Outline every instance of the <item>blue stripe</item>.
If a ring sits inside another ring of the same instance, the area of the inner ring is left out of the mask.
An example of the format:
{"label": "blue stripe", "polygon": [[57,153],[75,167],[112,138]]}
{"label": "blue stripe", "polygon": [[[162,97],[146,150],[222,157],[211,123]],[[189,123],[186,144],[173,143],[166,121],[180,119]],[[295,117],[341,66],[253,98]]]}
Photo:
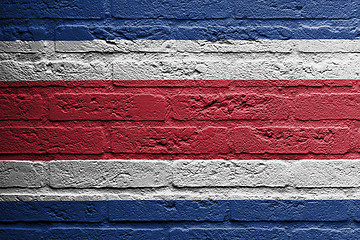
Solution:
{"label": "blue stripe", "polygon": [[360,1],[356,0],[274,0],[270,1],[256,0],[209,0],[205,1],[191,0],[114,0],[110,1],[80,0],[69,1],[65,0],[54,1],[32,0],[7,0],[0,2],[0,39],[9,41],[18,40],[81,40],[104,39],[128,39],[133,40],[140,39],[163,40],[171,39],[186,40],[215,40],[238,39],[252,40],[261,39],[360,39],[359,21],[360,11]]}
{"label": "blue stripe", "polygon": [[0,239],[74,239],[121,239],[127,237],[131,239],[360,239],[359,225],[360,217],[360,200],[270,200],[192,201],[183,200],[175,201],[164,201],[152,200],[150,201],[86,201],[74,202],[70,201],[10,202],[0,202]]}

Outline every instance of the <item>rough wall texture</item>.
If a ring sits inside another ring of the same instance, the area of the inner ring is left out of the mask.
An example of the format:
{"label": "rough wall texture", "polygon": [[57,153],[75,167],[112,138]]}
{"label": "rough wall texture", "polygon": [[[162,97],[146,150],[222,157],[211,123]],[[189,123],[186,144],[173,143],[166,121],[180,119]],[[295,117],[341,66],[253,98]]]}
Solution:
{"label": "rough wall texture", "polygon": [[5,215],[0,217],[0,222],[9,224],[19,221],[23,222],[12,229],[0,228],[0,239],[135,239],[220,239],[277,239],[281,240],[292,239],[359,239],[360,231],[354,227],[359,219],[359,200],[325,201],[299,201],[291,200],[285,201],[263,200],[239,200],[237,201],[109,201],[56,202],[56,204],[49,202],[0,202],[0,208]]}
{"label": "rough wall texture", "polygon": [[360,194],[360,123],[360,18],[360,1],[356,0],[129,0],[2,0],[0,7],[0,160],[0,239],[337,239],[359,239],[359,202]]}
{"label": "rough wall texture", "polygon": [[358,158],[360,149],[359,136],[360,103],[359,82],[355,80],[279,81],[183,81],[90,81],[68,82],[64,81],[52,82],[0,82],[1,119],[0,128],[2,139],[0,143],[0,158],[37,160],[78,159],[193,159],[308,159]]}
{"label": "rough wall texture", "polygon": [[29,81],[40,80],[165,80],[181,79],[196,80],[223,79],[243,80],[276,79],[286,80],[293,79],[360,79],[360,47],[359,40],[313,40],[289,40],[285,41],[273,40],[246,41],[242,40],[213,41],[201,40],[188,41],[176,40],[138,40],[132,41],[124,40],[62,41],[45,41],[33,42],[15,41],[0,42],[0,81],[15,80]]}
{"label": "rough wall texture", "polygon": [[171,39],[195,40],[200,39],[212,40],[243,39],[249,40],[266,39],[359,39],[359,20],[360,4],[358,0],[320,0],[302,1],[278,0],[274,1],[222,0],[209,0],[205,1],[187,0],[170,0],[166,1],[158,0],[105,0],[101,1],[87,0],[70,1],[66,0],[53,1],[35,0],[9,0],[0,2],[0,23],[2,24],[0,40],[60,40],[127,39],[131,40],[144,39],[166,40]]}

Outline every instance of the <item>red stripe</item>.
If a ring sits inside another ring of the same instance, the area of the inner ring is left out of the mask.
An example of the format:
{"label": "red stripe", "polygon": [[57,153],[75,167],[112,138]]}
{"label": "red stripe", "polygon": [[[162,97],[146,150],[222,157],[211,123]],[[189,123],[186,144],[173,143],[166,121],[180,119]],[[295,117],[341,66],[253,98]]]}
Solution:
{"label": "red stripe", "polygon": [[129,159],[264,159],[296,159],[313,158],[317,159],[360,158],[360,93],[360,80],[276,80],[240,81],[220,80],[198,81],[176,80],[170,81],[151,80],[153,81],[54,81],[0,82],[0,159],[17,159],[40,160],[63,159],[112,159],[116,158]]}

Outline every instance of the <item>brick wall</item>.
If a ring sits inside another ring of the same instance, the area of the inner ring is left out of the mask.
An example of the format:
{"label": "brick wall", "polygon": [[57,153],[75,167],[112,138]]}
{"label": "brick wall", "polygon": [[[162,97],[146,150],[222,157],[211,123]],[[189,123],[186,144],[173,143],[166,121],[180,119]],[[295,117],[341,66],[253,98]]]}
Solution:
{"label": "brick wall", "polygon": [[339,158],[357,158],[359,154],[359,128],[357,122],[360,117],[360,96],[357,92],[359,84],[356,80],[312,81],[199,81],[121,81],[39,82],[2,82],[0,99],[2,115],[0,132],[3,140],[0,144],[0,158],[5,159],[42,159],[46,160],[67,159],[130,159],[134,158],[147,159],[248,159],[265,158],[276,159]]}

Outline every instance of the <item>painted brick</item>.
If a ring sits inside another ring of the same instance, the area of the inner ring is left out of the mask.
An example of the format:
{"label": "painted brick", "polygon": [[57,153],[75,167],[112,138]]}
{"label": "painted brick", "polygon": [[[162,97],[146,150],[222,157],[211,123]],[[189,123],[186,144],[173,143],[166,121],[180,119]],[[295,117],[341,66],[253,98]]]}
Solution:
{"label": "painted brick", "polygon": [[189,240],[206,239],[256,239],[260,240],[273,239],[284,240],[288,239],[287,235],[284,229],[267,227],[268,228],[242,228],[238,229],[230,228],[204,228],[198,229],[194,228],[184,229],[175,229],[170,232],[170,238],[173,240],[181,240],[185,239]]}
{"label": "painted brick", "polygon": [[354,238],[355,236],[360,237],[356,233],[347,228],[338,230],[332,229],[311,228],[309,229],[299,229],[295,230],[291,233],[290,238],[295,240],[312,239],[339,239],[349,240],[353,239],[354,240],[358,238]]}
{"label": "painted brick", "polygon": [[265,120],[274,119],[287,119],[291,113],[291,108],[289,105],[290,101],[286,98],[272,95],[243,94],[231,95],[200,95],[179,95],[172,98],[171,103],[173,113],[172,118],[179,120],[218,120],[257,119]]}
{"label": "painted brick", "polygon": [[291,167],[285,170],[293,177],[289,181],[294,187],[299,188],[336,188],[343,189],[341,188],[360,187],[360,162],[351,161],[333,160],[322,161],[306,160],[302,160],[304,161],[294,162]]}
{"label": "painted brick", "polygon": [[53,1],[33,0],[8,0],[0,2],[0,18],[20,19],[35,18],[69,19],[99,19],[105,17],[103,3],[102,1],[84,0],[76,0],[72,1],[64,0]]}
{"label": "painted brick", "polygon": [[131,128],[113,128],[111,134],[111,151],[117,153],[184,153],[189,154],[212,153],[226,153],[230,150],[227,144],[227,128],[207,127],[203,129],[199,129],[192,127],[182,128],[184,127],[168,127],[146,128],[137,128],[133,127]]}
{"label": "painted brick", "polygon": [[23,127],[14,127],[10,128],[0,128],[0,135],[2,136],[2,140],[0,143],[0,153],[25,153],[42,154],[46,153],[50,154],[55,153],[67,153],[90,154],[99,154],[103,152],[104,144],[104,135],[101,128],[85,128],[81,127],[73,128],[49,127],[39,127],[35,128]]}
{"label": "painted brick", "polygon": [[199,188],[216,187],[256,187],[260,186],[275,187],[284,187],[289,184],[289,171],[288,166],[286,163],[279,161],[271,161],[267,162],[255,160],[248,161],[224,160],[193,160],[189,161],[185,160],[180,160],[178,161],[174,161],[173,174],[173,185],[177,187],[195,187]]}
{"label": "painted brick", "polygon": [[44,239],[41,237],[44,237],[45,233],[43,230],[35,229],[31,229],[11,228],[12,227],[7,228],[1,227],[0,230],[0,239],[5,240],[9,240],[28,239]]}
{"label": "painted brick", "polygon": [[164,187],[169,185],[170,168],[168,164],[162,161],[147,161],[143,160],[139,161],[133,161],[129,160],[119,161],[106,160],[101,162],[97,161],[77,161],[73,160],[67,161],[50,161],[50,186],[54,188],[133,188],[156,187]]}
{"label": "painted brick", "polygon": [[208,19],[225,18],[230,16],[231,7],[229,4],[228,0],[210,0],[206,1],[186,0],[170,0],[166,1],[158,0],[112,0],[112,15],[117,18],[139,19],[146,18],[185,19]]}
{"label": "painted brick", "polygon": [[81,240],[90,240],[94,239],[105,240],[121,239],[134,240],[142,240],[155,239],[164,240],[168,239],[166,236],[167,232],[163,229],[159,228],[155,229],[141,229],[129,228],[125,229],[113,228],[91,228],[80,226],[81,227],[65,228],[54,228],[50,230],[46,239],[52,239],[57,240],[61,239],[68,240],[66,239]]}
{"label": "painted brick", "polygon": [[180,201],[182,200],[172,201],[150,200],[148,201],[109,201],[109,217],[109,221],[224,221],[227,215],[228,205],[226,201]]}
{"label": "painted brick", "polygon": [[262,127],[258,128],[242,127],[234,129],[230,134],[231,143],[236,153],[275,153],[298,154],[314,153],[317,154],[343,154],[349,151],[351,143],[351,135],[348,128],[335,127],[329,128],[324,127],[310,128],[282,127]]}
{"label": "painted brick", "polygon": [[0,120],[18,120],[22,119],[25,120],[36,119],[40,119],[43,112],[44,105],[42,97],[39,95],[31,95],[21,94],[17,95],[13,94],[2,94],[0,97]]}
{"label": "painted brick", "polygon": [[349,217],[349,202],[331,200],[315,201],[285,200],[281,201],[271,200],[244,200],[240,201],[231,201],[230,204],[231,219],[238,221],[316,221],[320,222],[335,221],[346,221]]}
{"label": "painted brick", "polygon": [[93,94],[56,94],[51,100],[49,118],[52,120],[127,120],[137,121],[148,120],[164,120],[167,109],[167,104],[164,98],[165,97],[146,94],[138,95],[112,94],[103,94],[95,93]]}
{"label": "painted brick", "polygon": [[296,97],[294,101],[295,107],[295,118],[302,120],[311,120],[334,119],[360,119],[360,94],[310,94],[308,95],[300,95]]}
{"label": "painted brick", "polygon": [[301,0],[293,1],[283,0],[267,1],[255,0],[250,2],[246,0],[234,0],[235,8],[235,17],[238,18],[263,19],[308,19],[306,18],[314,19],[347,19],[355,16],[356,8],[352,0]]}
{"label": "painted brick", "polygon": [[27,188],[37,188],[44,187],[47,183],[47,167],[46,163],[37,162],[19,161],[0,161],[0,188],[20,187]]}
{"label": "painted brick", "polygon": [[47,222],[100,222],[105,219],[107,212],[107,205],[103,202],[91,201],[87,202],[73,201],[54,201],[44,202],[31,201],[27,202],[0,202],[0,208],[1,212],[0,219],[1,222],[17,222],[21,221],[30,222],[40,222],[38,221]]}

